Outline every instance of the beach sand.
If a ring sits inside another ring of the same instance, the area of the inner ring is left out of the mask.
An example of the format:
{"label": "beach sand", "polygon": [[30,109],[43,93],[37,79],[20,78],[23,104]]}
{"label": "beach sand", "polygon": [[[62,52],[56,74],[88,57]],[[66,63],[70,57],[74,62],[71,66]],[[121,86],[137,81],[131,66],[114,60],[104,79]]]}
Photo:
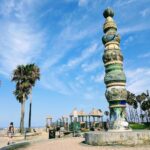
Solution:
{"label": "beach sand", "polygon": [[[150,145],[145,145],[132,147],[128,146],[92,146],[81,143],[84,141],[84,138],[78,137],[68,137],[64,138],[48,139],[48,133],[44,132],[40,132],[40,134],[32,136],[28,136],[26,140],[24,140],[24,136],[17,136],[13,138],[14,143],[15,142],[26,141],[32,141],[30,145],[24,148],[20,148],[17,150],[150,150]],[[8,140],[7,136],[0,136],[0,148],[7,145],[7,140]]]}
{"label": "beach sand", "polygon": [[84,138],[76,137],[69,137],[71,138],[66,138],[54,139],[40,142],[32,144],[29,146],[25,148],[21,148],[18,150],[150,150],[150,145],[138,146],[134,147],[124,146],[92,146],[81,143],[84,141]]}
{"label": "beach sand", "polygon": [[[28,137],[27,135],[26,140],[25,139],[24,135],[20,135],[19,133],[16,133],[14,137],[13,136],[12,141],[15,143],[24,141],[37,141],[39,140],[40,141],[48,139],[48,133],[41,131],[40,132],[28,134]],[[0,139],[0,148],[7,145],[8,141],[7,133],[5,132],[1,133],[3,132],[1,130]]]}

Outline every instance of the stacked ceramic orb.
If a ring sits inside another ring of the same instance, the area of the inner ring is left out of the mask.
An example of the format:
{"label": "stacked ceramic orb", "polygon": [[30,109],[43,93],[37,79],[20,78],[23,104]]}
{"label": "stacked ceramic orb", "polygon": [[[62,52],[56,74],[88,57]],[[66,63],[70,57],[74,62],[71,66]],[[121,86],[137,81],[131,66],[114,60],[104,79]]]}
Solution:
{"label": "stacked ceramic orb", "polygon": [[104,24],[103,26],[104,36],[102,37],[102,41],[105,47],[103,58],[103,60],[105,67],[105,74],[104,81],[106,85],[106,92],[105,94],[107,99],[109,103],[110,113],[110,120],[112,124],[112,128],[115,129],[122,129],[124,128],[122,124],[126,122],[126,111],[125,109],[126,107],[127,91],[125,87],[126,81],[126,77],[123,70],[123,56],[121,52],[120,45],[120,37],[118,33],[117,32],[117,26],[113,19],[114,13],[112,9],[111,8],[107,8],[104,12],[103,15],[106,19]]}

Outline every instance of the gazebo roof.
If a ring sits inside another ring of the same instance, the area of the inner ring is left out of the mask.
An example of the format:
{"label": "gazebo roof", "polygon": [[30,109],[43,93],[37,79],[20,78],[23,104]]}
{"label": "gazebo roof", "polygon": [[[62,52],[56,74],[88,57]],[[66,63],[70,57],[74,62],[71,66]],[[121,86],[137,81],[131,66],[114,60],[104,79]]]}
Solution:
{"label": "gazebo roof", "polygon": [[52,119],[52,115],[51,117],[50,115],[45,118],[47,119]]}
{"label": "gazebo roof", "polygon": [[101,110],[93,108],[91,112],[90,111],[89,116],[103,116],[103,114]]}
{"label": "gazebo roof", "polygon": [[78,115],[81,116],[86,116],[87,114],[82,110],[78,112]]}
{"label": "gazebo roof", "polygon": [[67,119],[69,117],[65,115],[62,116],[63,119]]}
{"label": "gazebo roof", "polygon": [[74,108],[74,109],[70,115],[71,116],[78,116],[78,112],[76,108]]}

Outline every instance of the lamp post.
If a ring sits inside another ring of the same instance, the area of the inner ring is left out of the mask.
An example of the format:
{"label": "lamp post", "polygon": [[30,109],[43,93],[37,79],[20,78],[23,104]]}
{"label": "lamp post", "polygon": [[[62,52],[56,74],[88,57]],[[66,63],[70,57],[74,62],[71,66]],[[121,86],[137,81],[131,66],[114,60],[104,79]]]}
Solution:
{"label": "lamp post", "polygon": [[74,111],[73,116],[73,137],[75,137],[75,133],[77,129],[77,121],[78,115],[77,111]]}

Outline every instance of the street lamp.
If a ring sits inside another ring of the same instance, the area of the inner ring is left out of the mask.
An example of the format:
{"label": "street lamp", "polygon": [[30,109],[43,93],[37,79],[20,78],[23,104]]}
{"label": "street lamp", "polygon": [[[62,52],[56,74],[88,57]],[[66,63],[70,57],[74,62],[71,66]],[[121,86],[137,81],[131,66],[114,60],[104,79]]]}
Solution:
{"label": "street lamp", "polygon": [[77,121],[78,117],[78,111],[75,109],[74,108],[73,115],[73,136],[75,136],[75,132],[77,131],[77,123],[78,119]]}

